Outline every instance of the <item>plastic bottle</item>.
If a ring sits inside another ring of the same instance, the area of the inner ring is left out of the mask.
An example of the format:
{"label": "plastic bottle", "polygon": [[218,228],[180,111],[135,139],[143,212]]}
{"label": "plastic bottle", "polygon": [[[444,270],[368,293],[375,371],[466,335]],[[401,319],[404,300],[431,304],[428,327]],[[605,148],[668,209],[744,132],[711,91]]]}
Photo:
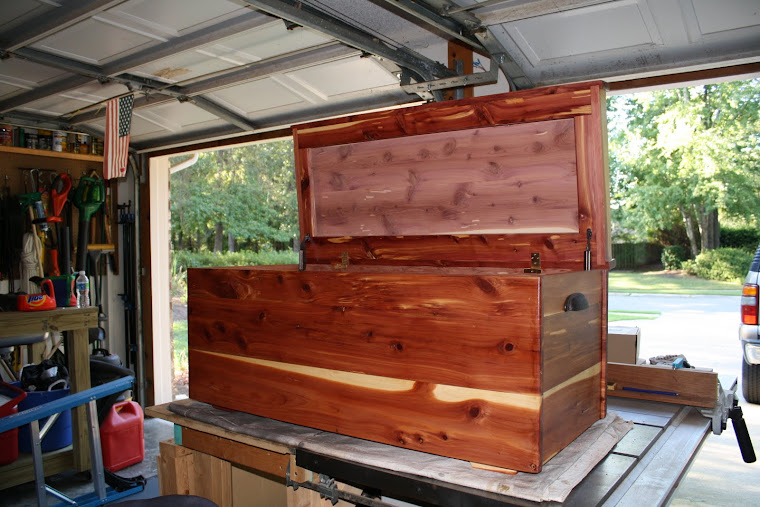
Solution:
{"label": "plastic bottle", "polygon": [[77,294],[77,308],[85,308],[90,306],[89,290],[90,288],[89,280],[84,271],[79,271],[78,275],[75,282]]}

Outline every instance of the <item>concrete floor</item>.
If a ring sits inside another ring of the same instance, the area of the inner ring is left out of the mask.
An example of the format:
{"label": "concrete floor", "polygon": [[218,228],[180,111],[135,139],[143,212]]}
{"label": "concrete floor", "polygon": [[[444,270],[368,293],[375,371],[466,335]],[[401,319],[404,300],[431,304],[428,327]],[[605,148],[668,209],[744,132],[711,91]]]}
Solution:
{"label": "concrete floor", "polygon": [[[115,473],[120,476],[129,478],[141,475],[149,481],[143,493],[125,498],[124,500],[143,498],[150,498],[158,496],[157,465],[157,457],[159,453],[159,442],[165,440],[173,438],[174,432],[172,423],[158,419],[146,419],[144,422],[145,456],[142,462],[132,465]],[[73,498],[89,493],[94,490],[91,481],[73,472],[68,472],[46,478],[46,484]],[[33,507],[37,505],[34,483],[33,482],[0,491],[0,506],[27,507]],[[61,502],[56,499],[48,495],[48,501],[52,506]]]}

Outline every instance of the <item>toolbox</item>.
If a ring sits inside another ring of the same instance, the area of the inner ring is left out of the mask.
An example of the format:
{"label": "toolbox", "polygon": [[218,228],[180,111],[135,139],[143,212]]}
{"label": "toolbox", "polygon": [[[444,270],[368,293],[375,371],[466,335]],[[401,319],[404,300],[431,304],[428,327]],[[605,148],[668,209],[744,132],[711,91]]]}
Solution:
{"label": "toolbox", "polygon": [[306,426],[397,446],[520,471],[537,472],[553,456],[606,413],[607,272],[610,267],[605,101],[604,83],[592,82],[431,104],[324,121],[293,127],[301,238],[299,265],[188,269],[190,396],[195,400]]}

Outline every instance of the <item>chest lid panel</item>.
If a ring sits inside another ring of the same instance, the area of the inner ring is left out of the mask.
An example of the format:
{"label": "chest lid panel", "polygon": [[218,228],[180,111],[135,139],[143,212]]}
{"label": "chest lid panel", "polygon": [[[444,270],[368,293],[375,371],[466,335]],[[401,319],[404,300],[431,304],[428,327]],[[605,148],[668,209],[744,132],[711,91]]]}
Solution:
{"label": "chest lid panel", "polygon": [[339,119],[294,127],[301,235],[311,240],[304,243],[307,264],[336,264],[528,267],[533,254],[539,254],[544,268],[582,270],[586,249],[591,250],[593,268],[607,268],[610,257],[608,237],[608,182],[603,83],[594,82],[439,103]]}

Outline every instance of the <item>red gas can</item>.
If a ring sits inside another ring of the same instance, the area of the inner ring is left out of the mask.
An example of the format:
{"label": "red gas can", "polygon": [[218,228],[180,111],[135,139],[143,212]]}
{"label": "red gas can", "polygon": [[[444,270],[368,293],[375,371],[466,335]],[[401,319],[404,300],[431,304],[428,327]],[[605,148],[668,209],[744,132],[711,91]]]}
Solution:
{"label": "red gas can", "polygon": [[[18,411],[17,405],[26,397],[26,392],[17,387],[0,381],[0,417],[10,416]],[[14,462],[18,457],[18,428],[13,429],[0,434],[0,465],[8,464]]]}
{"label": "red gas can", "polygon": [[132,401],[125,401],[114,404],[110,412],[102,424],[100,430],[104,467],[113,472],[142,461],[144,457],[144,444],[143,413],[139,404]]}

